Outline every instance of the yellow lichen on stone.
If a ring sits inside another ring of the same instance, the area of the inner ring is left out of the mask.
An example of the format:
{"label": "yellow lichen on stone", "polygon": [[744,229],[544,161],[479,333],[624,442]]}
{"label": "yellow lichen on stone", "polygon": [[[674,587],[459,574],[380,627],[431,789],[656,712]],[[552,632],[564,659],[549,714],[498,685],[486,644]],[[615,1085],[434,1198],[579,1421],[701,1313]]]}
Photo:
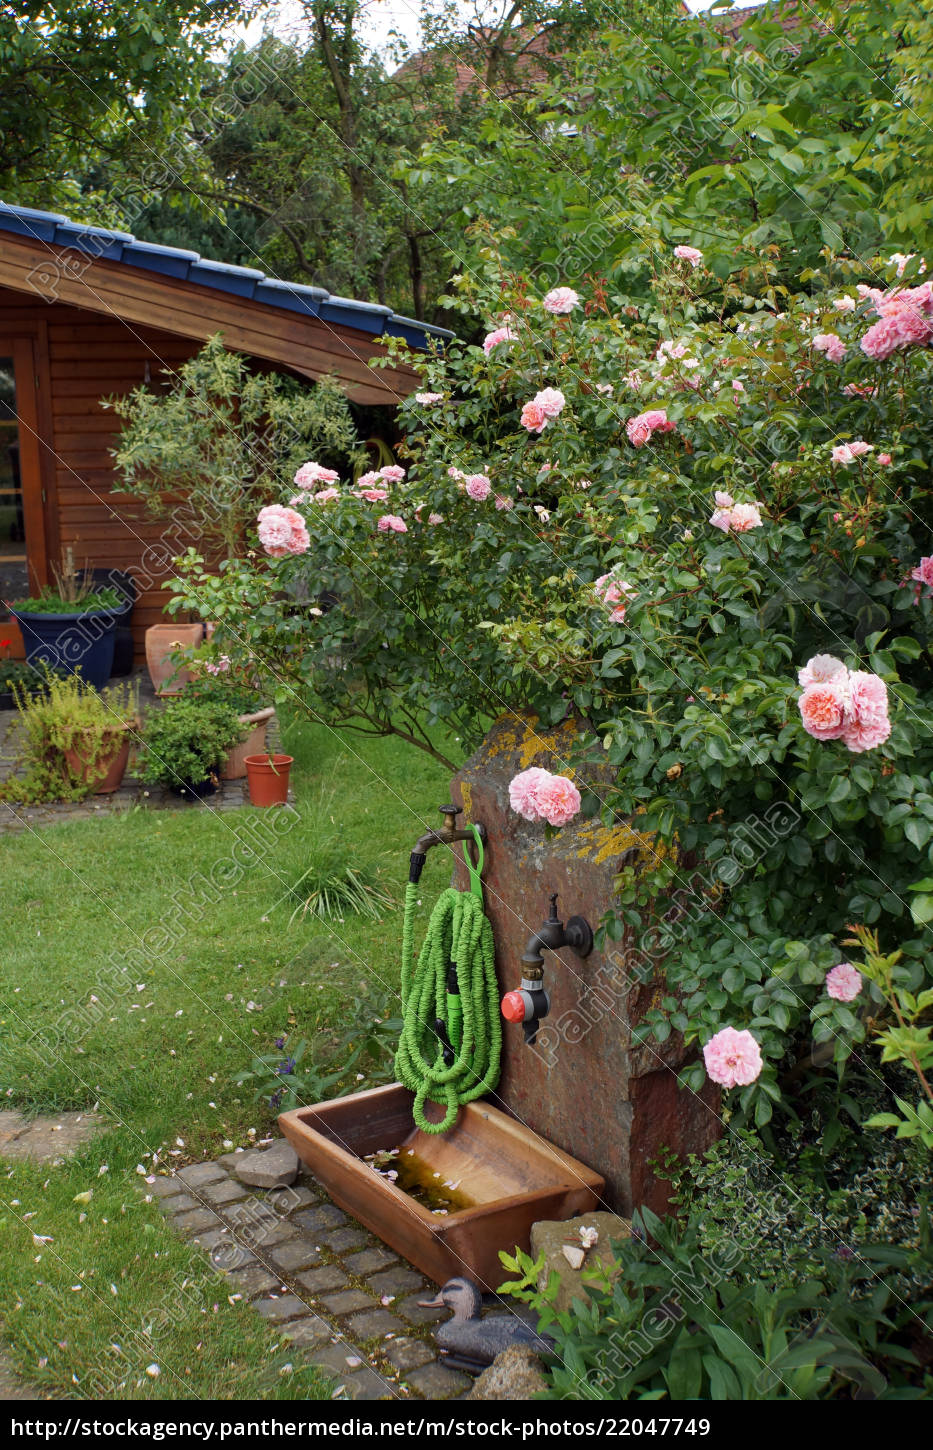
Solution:
{"label": "yellow lichen on stone", "polygon": [[594,864],[599,865],[633,847],[640,847],[647,853],[655,854],[649,837],[639,833],[627,824],[607,827],[596,821],[591,820],[580,825],[574,832],[575,841],[574,854],[590,859]]}
{"label": "yellow lichen on stone", "polygon": [[472,788],[468,780],[462,779],[460,785],[464,811],[464,818],[467,823],[472,823]]}

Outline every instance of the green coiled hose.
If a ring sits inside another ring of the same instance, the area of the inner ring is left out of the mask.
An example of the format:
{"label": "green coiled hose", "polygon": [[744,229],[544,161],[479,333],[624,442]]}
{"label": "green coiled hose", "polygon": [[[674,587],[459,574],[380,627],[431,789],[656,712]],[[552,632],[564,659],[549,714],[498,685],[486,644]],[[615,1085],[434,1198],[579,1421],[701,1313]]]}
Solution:
{"label": "green coiled hose", "polygon": [[[433,909],[422,949],[414,965],[413,935],[418,886],[410,881],[406,887],[402,940],[402,1028],[395,1061],[397,1078],[415,1094],[413,1113],[416,1126],[426,1133],[441,1134],[453,1126],[460,1106],[494,1089],[499,1079],[501,1040],[498,985],[494,968],[494,947],[491,926],[484,912],[478,875],[464,852],[474,882],[469,892],[445,889]],[[427,1100],[446,1109],[442,1120],[433,1123],[424,1115]],[[445,1023],[448,1045],[444,1042],[434,1023]],[[449,974],[454,973],[457,991],[449,991]]]}

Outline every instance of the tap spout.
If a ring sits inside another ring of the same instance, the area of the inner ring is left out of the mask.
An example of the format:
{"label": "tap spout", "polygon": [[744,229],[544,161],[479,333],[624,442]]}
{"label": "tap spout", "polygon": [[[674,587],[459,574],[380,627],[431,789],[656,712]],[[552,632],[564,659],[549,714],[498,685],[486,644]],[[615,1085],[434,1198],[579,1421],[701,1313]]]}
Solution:
{"label": "tap spout", "polygon": [[[462,809],[452,804],[447,804],[439,808],[444,818],[442,826],[436,829],[425,832],[417,841],[410,855],[409,882],[418,883],[429,850],[438,845],[450,845],[460,841],[472,843],[475,839],[473,829],[457,829],[457,816],[462,813]],[[480,824],[477,828],[482,840],[486,841],[486,829]]]}

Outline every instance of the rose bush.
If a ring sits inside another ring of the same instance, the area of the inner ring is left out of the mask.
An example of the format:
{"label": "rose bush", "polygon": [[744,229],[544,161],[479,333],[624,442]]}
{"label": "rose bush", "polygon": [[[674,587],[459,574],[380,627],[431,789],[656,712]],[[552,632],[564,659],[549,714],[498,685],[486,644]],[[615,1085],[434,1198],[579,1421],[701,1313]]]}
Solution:
{"label": "rose bush", "polygon": [[[867,264],[825,254],[790,294],[778,283],[788,264],[774,253],[734,270],[705,243],[702,258],[675,261],[655,236],[656,279],[648,302],[598,282],[557,311],[527,277],[499,275],[491,247],[488,278],[462,277],[450,304],[486,319],[487,341],[422,358],[423,391],[403,404],[404,464],[356,487],[337,481],[301,511],[312,542],[305,553],[253,557],[212,578],[194,556],[185,565],[178,603],[219,621],[217,649],[259,659],[327,721],[401,733],[437,753],[431,727],[443,721],[468,750],[503,709],[533,708],[547,725],[573,713],[585,722],[572,768],[586,808],[609,820],[636,815],[655,843],[652,857],[623,871],[607,937],[637,946],[636,961],[663,964],[669,991],[636,1030],[662,1041],[674,1029],[704,1047],[726,1029],[753,1036],[761,1069],[734,1073],[737,1108],[765,1124],[775,1103],[832,1060],[840,1067],[865,1038],[867,1016],[888,1010],[872,986],[857,1003],[826,989],[827,974],[847,959],[840,944],[850,923],[871,925],[887,948],[898,946],[905,991],[931,982],[915,885],[933,856],[930,632],[933,604],[927,575],[931,514],[928,338],[900,322],[896,348],[862,347],[874,327],[926,297],[922,260],[879,257]],[[616,770],[612,789],[588,790],[595,764]],[[684,1076],[695,1087],[705,1078],[700,1060]]]}

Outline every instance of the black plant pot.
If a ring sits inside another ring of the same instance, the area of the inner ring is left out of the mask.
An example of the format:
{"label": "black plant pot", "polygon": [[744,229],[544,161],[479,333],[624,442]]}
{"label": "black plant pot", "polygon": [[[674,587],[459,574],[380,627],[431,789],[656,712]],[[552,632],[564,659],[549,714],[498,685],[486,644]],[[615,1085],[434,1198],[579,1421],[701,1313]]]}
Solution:
{"label": "black plant pot", "polygon": [[132,673],[134,658],[134,648],[131,624],[134,606],[138,598],[138,585],[133,575],[125,571],[103,567],[94,567],[88,572],[96,587],[110,587],[116,590],[125,601],[124,606],[115,611],[117,622],[114,640],[114,655],[111,673],[116,676],[123,676]]}

